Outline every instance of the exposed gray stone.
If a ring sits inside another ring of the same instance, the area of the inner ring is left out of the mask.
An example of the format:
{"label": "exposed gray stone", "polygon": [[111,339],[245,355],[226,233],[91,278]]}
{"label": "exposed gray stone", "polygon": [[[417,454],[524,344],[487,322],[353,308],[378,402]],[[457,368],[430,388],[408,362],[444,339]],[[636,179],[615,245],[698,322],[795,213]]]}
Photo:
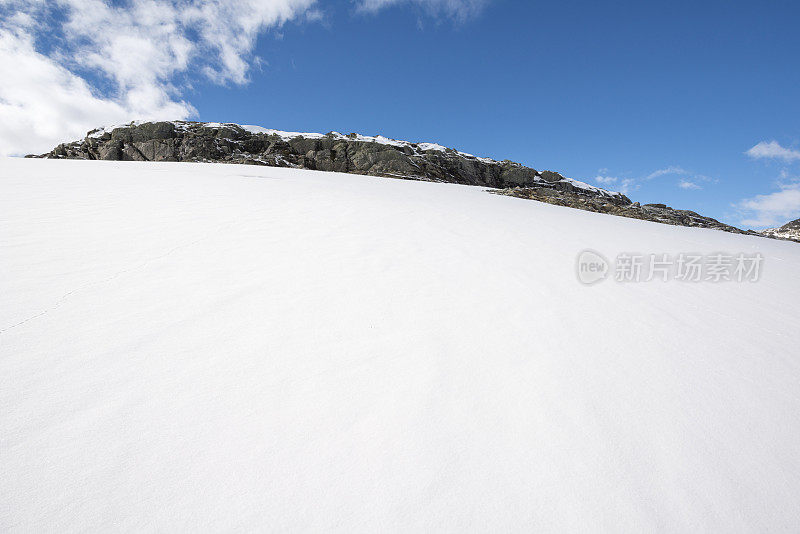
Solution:
{"label": "exposed gray stone", "polygon": [[786,224],[778,228],[771,228],[763,231],[762,233],[767,236],[770,237],[795,241],[800,241],[800,219],[797,219]]}
{"label": "exposed gray stone", "polygon": [[[268,133],[254,133],[238,125],[177,121],[142,123],[119,127],[110,132],[103,130],[91,131],[84,140],[59,145],[49,153],[31,157],[149,161],[181,161],[233,163],[287,167],[474,185],[495,188],[497,193],[592,211],[676,225],[717,229],[730,232],[786,237],[800,235],[800,229],[788,226],[763,233],[742,230],[686,210],[675,210],[663,204],[633,204],[626,196],[574,182],[553,171],[539,171],[507,160],[499,161],[476,157],[453,150],[412,143],[381,142],[353,134],[346,136],[331,133],[324,136],[300,136],[291,137]],[[800,222],[789,223],[800,227]]]}
{"label": "exposed gray stone", "polygon": [[561,191],[549,188],[511,188],[498,191],[499,194],[535,200],[590,211],[679,226],[709,228],[728,232],[752,235],[762,235],[750,229],[746,231],[720,222],[712,218],[702,216],[692,211],[672,209],[664,204],[647,204],[642,206],[638,203],[615,203],[601,197],[593,197],[577,193],[573,191]]}
{"label": "exposed gray stone", "polygon": [[[177,121],[134,124],[115,128],[111,131],[93,130],[83,140],[62,145],[42,157],[81,159],[112,159],[146,161],[209,161],[297,167],[302,168],[465,184],[496,188],[545,186],[573,192],[576,188],[559,174],[548,171],[541,172],[510,161],[499,162],[467,155],[451,149],[432,149],[428,146],[410,143],[392,143],[378,142],[352,134],[345,136],[331,133],[321,137],[299,136],[288,138],[266,133],[253,133],[235,124],[215,124]],[[615,202],[630,202],[624,195],[586,190],[585,194],[602,196],[606,194],[613,196]]]}

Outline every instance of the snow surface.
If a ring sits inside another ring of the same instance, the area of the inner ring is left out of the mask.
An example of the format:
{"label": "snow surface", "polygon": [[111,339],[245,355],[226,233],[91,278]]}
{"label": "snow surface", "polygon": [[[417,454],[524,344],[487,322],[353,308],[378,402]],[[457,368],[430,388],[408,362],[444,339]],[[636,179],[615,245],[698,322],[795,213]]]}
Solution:
{"label": "snow surface", "polygon": [[[3,159],[0,167],[0,531],[38,532],[107,531],[435,531],[790,532],[800,526],[800,282],[800,247],[795,243],[620,218],[491,194],[474,187],[289,169],[231,165]],[[655,283],[580,285],[575,278],[574,257],[587,247],[613,258],[618,253],[762,253],[765,271],[760,282],[717,284]]]}

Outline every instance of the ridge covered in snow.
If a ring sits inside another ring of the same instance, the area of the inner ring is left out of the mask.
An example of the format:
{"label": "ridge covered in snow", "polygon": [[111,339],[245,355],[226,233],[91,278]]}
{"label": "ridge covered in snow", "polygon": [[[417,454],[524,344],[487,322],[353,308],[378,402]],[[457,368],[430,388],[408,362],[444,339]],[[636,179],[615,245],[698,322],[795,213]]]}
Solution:
{"label": "ridge covered in snow", "polygon": [[768,236],[791,240],[800,241],[800,219],[797,219],[777,228],[772,228],[762,231],[763,234]]}
{"label": "ridge covered in snow", "polygon": [[[430,151],[445,153],[478,161],[487,165],[510,165],[525,169],[521,164],[508,161],[500,161],[485,157],[480,157],[464,152],[449,148],[437,143],[425,142],[412,142],[393,139],[381,135],[369,136],[354,133],[344,134],[334,131],[326,134],[306,132],[294,132],[271,129],[253,125],[242,125],[231,123],[181,121],[168,121],[178,132],[187,132],[199,127],[213,129],[231,128],[238,129],[257,135],[276,136],[282,140],[288,142],[299,138],[319,140],[326,139],[365,143],[372,143],[406,149],[416,156],[421,156]],[[575,188],[591,194],[611,198],[621,199],[626,198],[621,193],[612,191],[554,173],[549,173],[557,176],[556,180],[544,178],[541,173],[537,173],[531,180],[540,184],[548,184],[554,181],[568,184]],[[89,132],[86,138],[98,140],[109,134],[116,129],[135,127],[150,123],[148,121],[134,121],[130,123],[98,128]]]}
{"label": "ridge covered in snow", "polygon": [[[449,150],[465,156],[478,159],[482,161],[497,163],[491,158],[478,157],[471,154],[451,149],[437,143],[423,142],[416,143],[392,139],[381,135],[369,136],[358,134],[351,134],[347,135],[333,131],[327,134],[308,132],[294,132],[272,129],[254,125],[242,125],[234,123],[205,122],[199,123],[191,121],[168,121],[178,129],[185,129],[190,125],[199,125],[211,128],[232,127],[241,128],[250,133],[277,136],[286,141],[296,138],[319,139],[327,137],[332,137],[336,139],[375,143],[400,147],[409,147],[416,148],[422,151],[432,150],[444,152]],[[87,137],[99,138],[115,129],[141,125],[150,122],[138,120],[129,123],[112,125],[98,128],[89,132]]]}

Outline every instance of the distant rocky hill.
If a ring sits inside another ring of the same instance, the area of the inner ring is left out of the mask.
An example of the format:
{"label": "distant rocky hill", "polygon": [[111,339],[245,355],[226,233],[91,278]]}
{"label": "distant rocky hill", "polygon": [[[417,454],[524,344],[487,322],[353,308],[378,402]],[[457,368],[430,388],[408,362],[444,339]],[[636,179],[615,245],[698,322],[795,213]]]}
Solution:
{"label": "distant rocky hill", "polygon": [[710,228],[731,232],[764,235],[756,232],[742,230],[690,211],[673,209],[662,204],[639,205],[621,193],[610,191],[568,178],[554,171],[539,171],[508,160],[500,161],[474,156],[432,143],[415,143],[390,139],[382,136],[369,137],[353,133],[346,135],[334,132],[326,134],[290,132],[233,124],[172,121],[168,122],[138,122],[90,131],[84,139],[59,145],[49,153],[31,157],[110,160],[207,162],[237,163],[353,173],[387,177],[474,185],[493,188],[496,193],[598,212],[675,225]]}
{"label": "distant rocky hill", "polygon": [[576,195],[568,192],[554,192],[549,190],[520,187],[500,190],[499,194],[535,200],[596,212],[679,226],[709,228],[734,233],[742,233],[752,235],[761,235],[751,230],[745,231],[689,210],[677,210],[663,204],[646,204],[642,205],[638,202],[623,204],[611,204],[600,198],[595,198]]}
{"label": "distant rocky hill", "polygon": [[478,157],[431,143],[413,143],[385,138],[381,136],[369,137],[356,134],[345,135],[334,132],[323,134],[286,132],[258,127],[229,124],[175,121],[171,122],[146,122],[93,130],[82,140],[60,145],[50,152],[39,157],[55,158],[154,161],[213,162],[236,163],[299,168],[482,186],[496,188],[520,187],[544,187],[604,198],[615,203],[631,203],[624,195],[566,178],[556,172],[538,171],[510,161],[499,161]]}
{"label": "distant rocky hill", "polygon": [[773,228],[762,231],[767,236],[798,241],[800,241],[800,219],[797,219],[786,224],[778,228]]}

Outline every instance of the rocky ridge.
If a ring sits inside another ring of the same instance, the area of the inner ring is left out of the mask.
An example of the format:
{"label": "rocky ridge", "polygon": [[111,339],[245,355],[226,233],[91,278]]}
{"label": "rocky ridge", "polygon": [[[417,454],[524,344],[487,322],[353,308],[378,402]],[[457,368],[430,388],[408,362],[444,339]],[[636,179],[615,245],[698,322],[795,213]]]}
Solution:
{"label": "rocky ridge", "polygon": [[624,204],[613,204],[605,201],[601,198],[580,196],[569,193],[556,193],[550,190],[520,187],[500,190],[496,193],[508,196],[536,200],[552,204],[590,211],[678,226],[709,228],[734,233],[760,236],[763,234],[750,230],[743,230],[723,223],[712,218],[703,216],[693,211],[674,209],[664,204],[642,204],[635,202]]}
{"label": "rocky ridge", "polygon": [[597,212],[674,225],[717,229],[723,231],[780,238],[787,238],[776,230],[774,234],[742,230],[687,210],[677,210],[662,204],[639,205],[621,193],[610,191],[568,178],[554,171],[539,171],[508,160],[500,161],[475,156],[433,143],[415,143],[376,136],[331,132],[327,134],[291,132],[227,123],[208,123],[185,121],[137,122],[92,130],[82,140],[61,144],[48,153],[33,157],[72,159],[151,161],[216,162],[300,168],[417,180],[454,183],[492,188],[495,193]]}
{"label": "rocky ridge", "polygon": [[767,236],[772,237],[797,241],[800,241],[800,219],[797,219],[786,224],[778,228],[771,228],[763,231],[762,233]]}
{"label": "rocky ridge", "polygon": [[289,167],[481,186],[494,188],[525,187],[544,187],[592,197],[602,197],[613,203],[631,203],[624,195],[567,178],[556,172],[535,170],[517,163],[477,157],[432,143],[412,143],[379,136],[371,137],[354,134],[345,135],[335,132],[324,134],[290,132],[230,124],[173,121],[169,122],[140,122],[90,131],[83,140],[62,144],[50,152],[36,157],[77,159],[156,161],[217,162]]}

